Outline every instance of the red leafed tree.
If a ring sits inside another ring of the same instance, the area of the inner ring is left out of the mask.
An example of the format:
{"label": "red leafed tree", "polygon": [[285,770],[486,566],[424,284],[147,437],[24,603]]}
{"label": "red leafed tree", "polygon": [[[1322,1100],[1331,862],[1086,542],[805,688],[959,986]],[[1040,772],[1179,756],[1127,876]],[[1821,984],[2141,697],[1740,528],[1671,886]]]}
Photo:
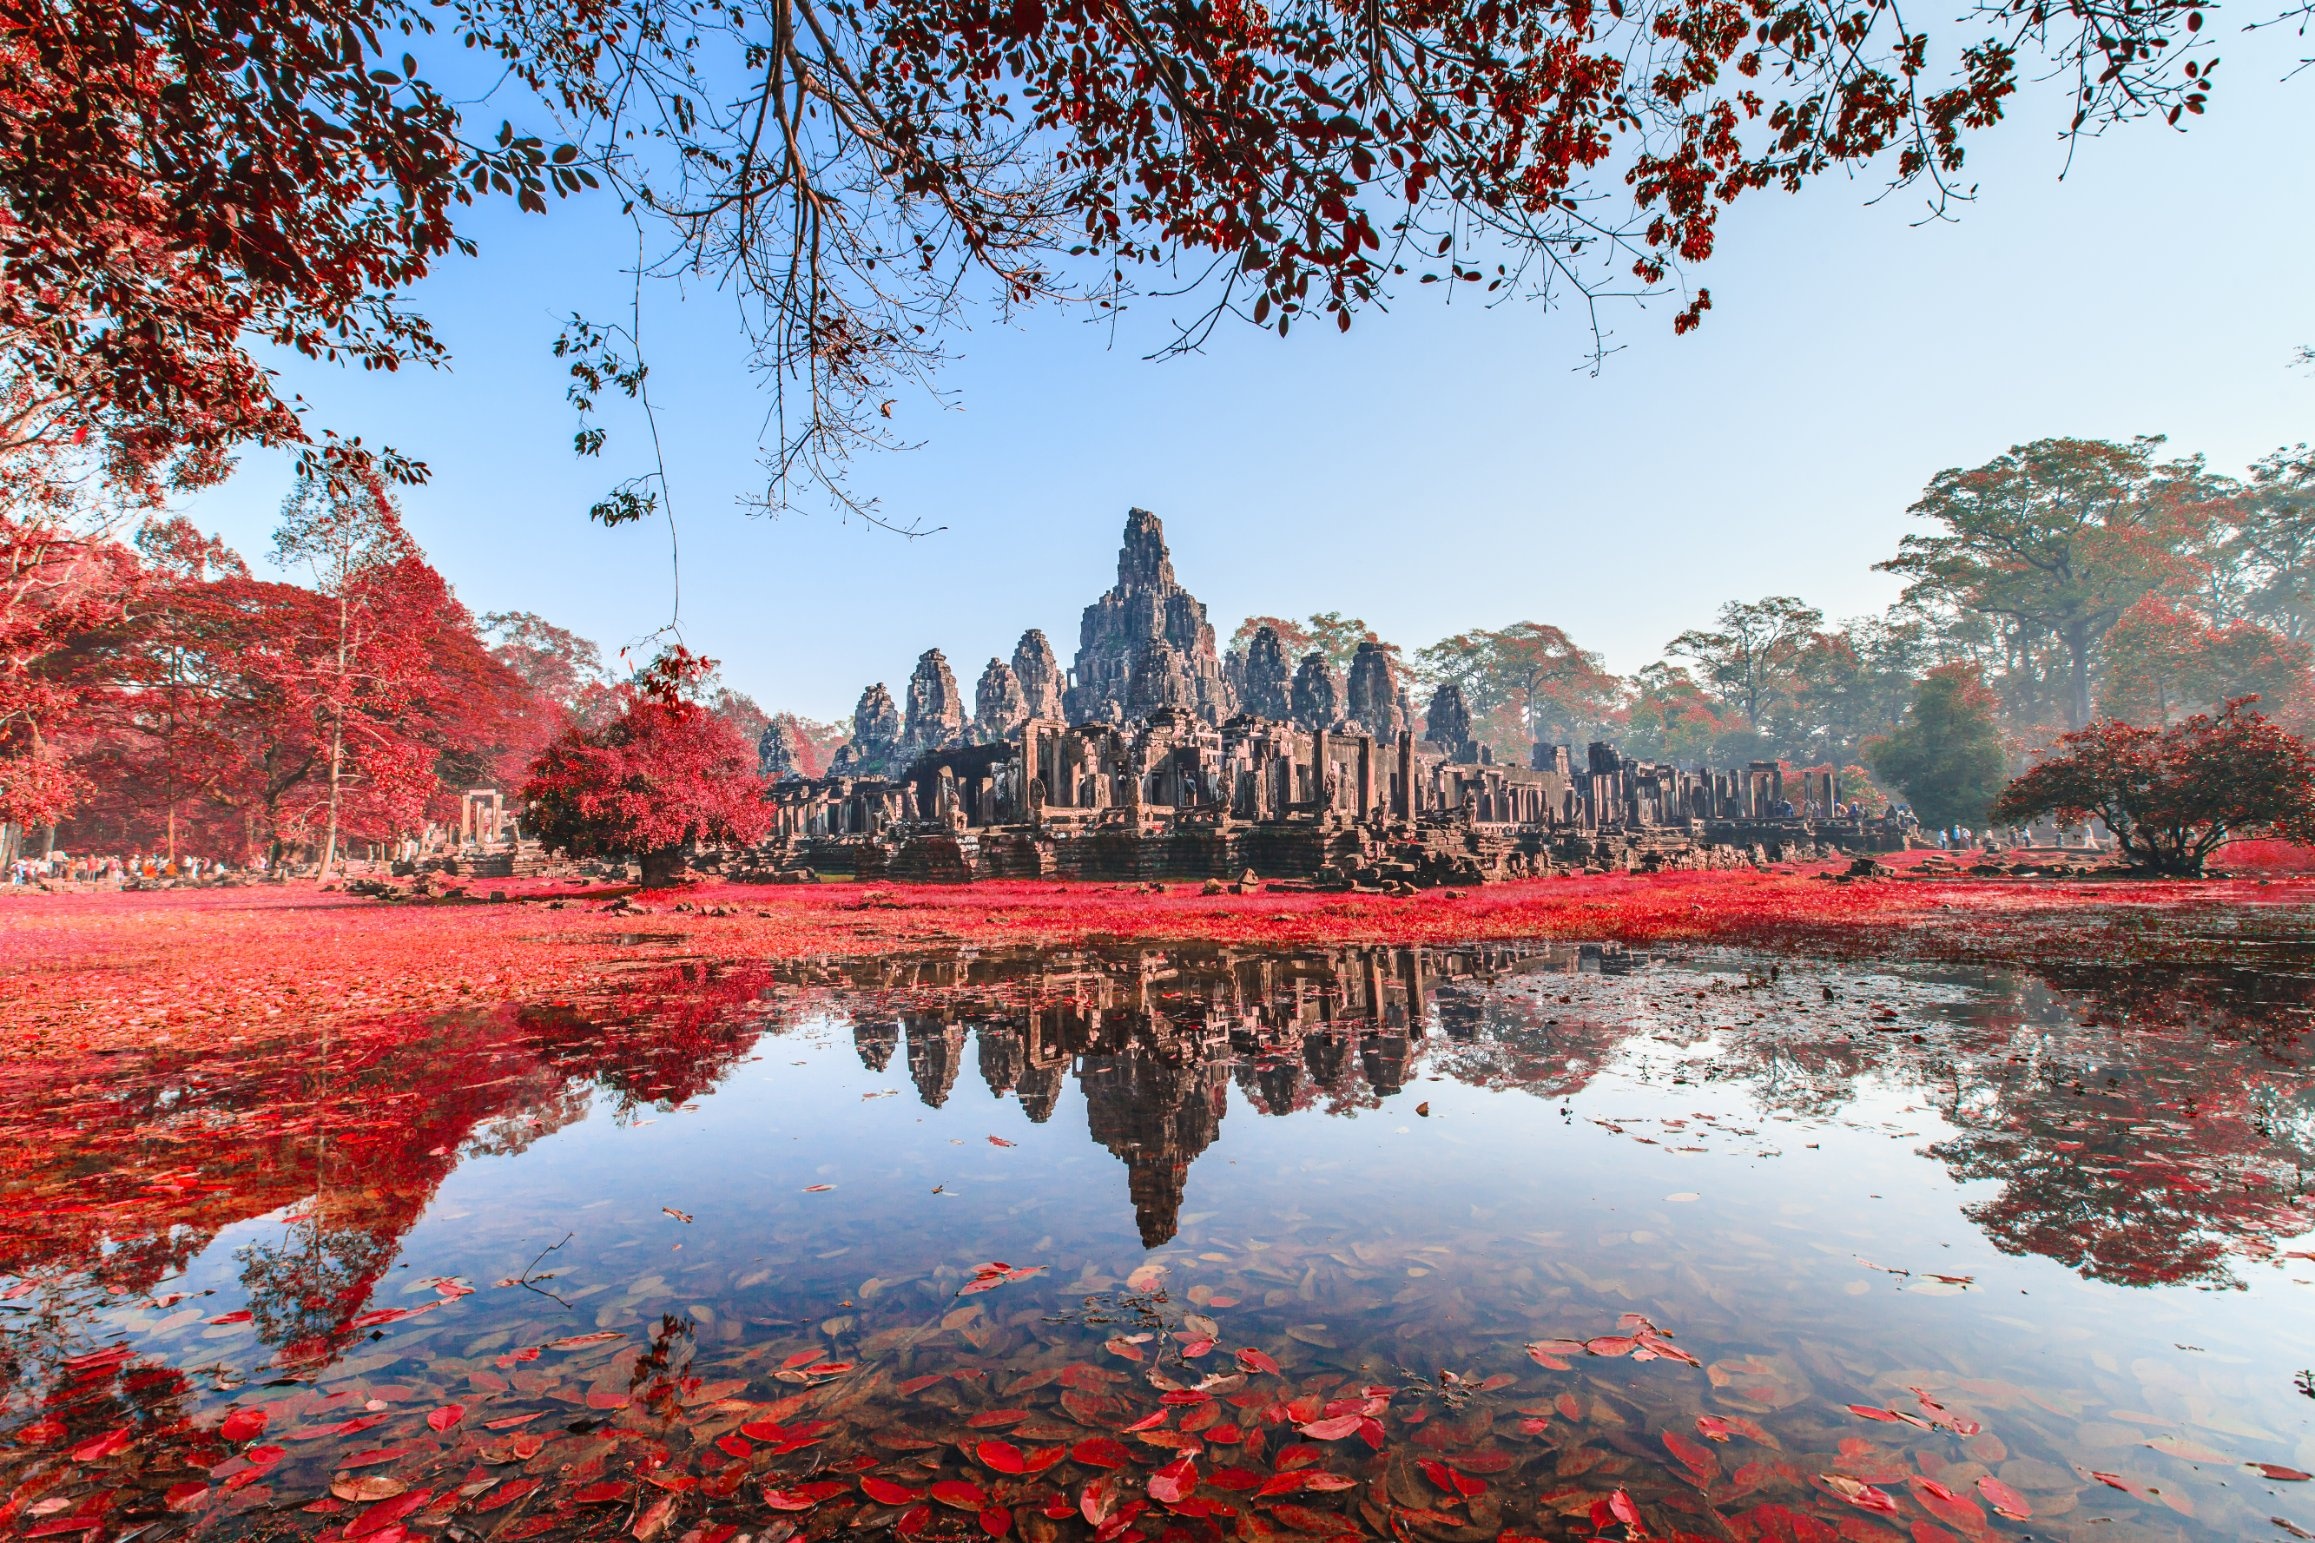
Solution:
{"label": "red leafed tree", "polygon": [[[296,585],[255,579],[227,552],[210,547],[206,562],[192,566],[157,552],[138,607],[89,667],[106,681],[75,754],[91,796],[71,835],[82,844],[179,847],[215,856],[328,842],[333,744],[339,747],[336,783],[339,839],[388,843],[430,819],[456,819],[458,789],[512,785],[562,717],[484,646],[470,617],[415,551],[354,583],[353,647],[340,667],[340,597]],[[140,540],[150,551],[186,533],[172,529]]]}
{"label": "red leafed tree", "polygon": [[2303,724],[2310,705],[2310,685],[2315,676],[2315,648],[2246,619],[2215,626],[2189,608],[2151,594],[2126,611],[2106,638],[2106,662],[2097,700],[2105,715],[2137,723],[2167,724],[2196,711],[2208,711],[2233,698],[2256,696],[2268,712],[2291,724]]}
{"label": "red leafed tree", "polygon": [[406,535],[384,483],[365,466],[303,478],[285,503],[283,522],[276,534],[276,561],[306,566],[320,600],[274,658],[290,710],[311,720],[320,760],[324,823],[318,871],[327,878],[337,857],[348,795],[358,784],[360,811],[370,823],[409,828],[421,819],[430,790],[424,779],[430,758],[408,733],[409,712],[431,665],[426,639],[449,618],[449,593]]}
{"label": "red leafed tree", "polygon": [[65,743],[75,731],[96,683],[70,657],[77,641],[118,621],[138,582],[138,563],[116,537],[126,520],[158,491],[117,456],[100,456],[62,427],[53,438],[16,446],[0,442],[0,823],[25,828],[55,825],[68,814],[86,786],[65,760]]}
{"label": "red leafed tree", "polygon": [[2133,865],[2156,874],[2199,875],[2211,854],[2235,836],[2275,835],[2303,843],[2315,838],[2315,751],[2240,700],[2229,701],[2217,715],[2197,714],[2167,728],[2140,727],[2107,718],[2061,738],[2050,754],[2001,792],[1990,813],[1995,822],[2022,824],[2049,814],[2066,821],[2103,820]]}
{"label": "red leafed tree", "polygon": [[221,625],[233,614],[215,598],[228,581],[247,582],[246,567],[235,553],[181,519],[151,521],[135,538],[141,562],[133,605],[111,625],[77,637],[61,661],[76,681],[96,686],[69,744],[87,795],[74,815],[71,843],[121,848],[158,847],[173,860],[183,849],[211,855],[240,854],[248,843],[221,818],[247,730],[225,709],[225,676],[236,651],[231,627]]}
{"label": "red leafed tree", "polygon": [[[1973,5],[1953,32],[1930,38],[1891,0],[1638,0],[1558,5],[1459,0],[1289,7],[1120,0],[724,0],[251,0],[181,5],[0,3],[0,265],[0,366],[30,385],[36,416],[61,400],[127,415],[154,438],[214,453],[238,441],[304,442],[252,343],[385,368],[442,354],[405,295],[460,238],[460,205],[490,191],[542,210],[547,196],[608,184],[694,268],[730,282],[784,408],[773,448],[775,488],[887,433],[891,385],[922,377],[976,290],[1001,308],[1052,295],[1113,307],[1146,271],[1201,286],[1179,342],[1193,348],[1226,315],[1260,326],[1343,325],[1398,284],[1653,292],[1715,249],[1720,211],[1742,195],[1881,160],[1898,182],[1958,175],[1969,137],[2004,117],[2022,74],[2068,80],[2070,127],[2202,112],[2211,88],[2198,0]],[[566,124],[573,144],[469,130],[455,101],[427,78],[462,46],[531,89],[525,111]],[[630,341],[582,324],[567,336],[579,399],[642,385]],[[1700,288],[1677,296],[1675,326],[1693,327],[1710,300]],[[633,488],[598,511],[622,519],[646,508]]]}
{"label": "red leafed tree", "polygon": [[671,883],[688,848],[701,843],[748,843],[759,839],[771,823],[753,747],[729,722],[693,697],[713,665],[678,645],[659,656],[634,681],[615,688],[616,712],[597,729],[574,723],[544,749],[521,793],[530,827],[546,845],[577,855],[638,858],[646,886]]}

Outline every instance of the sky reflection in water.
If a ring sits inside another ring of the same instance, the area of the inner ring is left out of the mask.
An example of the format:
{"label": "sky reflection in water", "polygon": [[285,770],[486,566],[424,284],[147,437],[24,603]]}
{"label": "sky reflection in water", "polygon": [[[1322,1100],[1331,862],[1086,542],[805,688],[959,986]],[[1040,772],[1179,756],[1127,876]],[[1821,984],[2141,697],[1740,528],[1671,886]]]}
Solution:
{"label": "sky reflection in water", "polygon": [[2315,1484],[2274,1476],[2315,1467],[2315,1403],[2293,1380],[2315,1361],[2315,1266],[2304,1187],[2315,1156],[2305,969],[2015,973],[1573,948],[1282,953],[1175,949],[644,973],[620,1022],[538,1004],[214,1056],[18,1072],[0,1092],[10,1151],[0,1245],[6,1524],[21,1536],[710,1537],[896,1527],[907,1537],[1194,1541],[1229,1536],[1910,1538],[2280,1536],[2274,1517],[2315,1532]]}

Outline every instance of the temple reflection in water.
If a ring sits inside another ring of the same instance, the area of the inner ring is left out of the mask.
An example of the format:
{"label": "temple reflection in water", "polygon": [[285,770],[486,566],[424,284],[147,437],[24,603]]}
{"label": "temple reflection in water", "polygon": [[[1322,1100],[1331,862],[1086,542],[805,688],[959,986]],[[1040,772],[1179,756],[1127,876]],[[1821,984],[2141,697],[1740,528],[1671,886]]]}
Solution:
{"label": "temple reflection in water", "polygon": [[1404,1089],[1415,1047],[1429,1032],[1467,1041],[1481,1032],[1485,997],[1470,989],[1511,968],[1621,974],[1639,961],[1620,949],[1589,944],[1546,949],[1506,946],[1454,949],[1349,947],[1301,952],[1215,948],[935,956],[855,965],[841,971],[840,999],[852,1005],[854,1046],[869,1071],[885,1071],[897,1049],[923,1104],[942,1108],[963,1071],[969,1041],[979,1074],[994,1097],[1015,1097],[1033,1123],[1049,1121],[1071,1073],[1084,1094],[1091,1136],[1128,1167],[1128,1188],[1143,1244],[1152,1248],[1174,1237],[1190,1164],[1214,1142],[1229,1105],[1230,1084],[1263,1115],[1282,1115],[1319,1105],[1338,1111],[1372,1106]]}

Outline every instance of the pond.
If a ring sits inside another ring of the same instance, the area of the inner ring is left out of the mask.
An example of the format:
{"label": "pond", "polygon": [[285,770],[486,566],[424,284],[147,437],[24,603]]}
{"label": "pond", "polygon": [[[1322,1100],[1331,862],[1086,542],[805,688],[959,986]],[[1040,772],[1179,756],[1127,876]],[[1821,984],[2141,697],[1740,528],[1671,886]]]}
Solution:
{"label": "pond", "polygon": [[2085,966],[2056,974],[1700,950],[1186,948],[907,955],[796,966],[715,965],[665,954],[616,1010],[534,1002],[189,1053],[158,1046],[60,1075],[19,1067],[0,1091],[8,1154],[0,1232],[0,1520],[18,1537],[786,1539],[840,1534],[1180,1543],[1229,1537],[1917,1539],[2315,1536],[2315,1093],[2306,1058],[2315,973],[2297,956],[2222,971]]}

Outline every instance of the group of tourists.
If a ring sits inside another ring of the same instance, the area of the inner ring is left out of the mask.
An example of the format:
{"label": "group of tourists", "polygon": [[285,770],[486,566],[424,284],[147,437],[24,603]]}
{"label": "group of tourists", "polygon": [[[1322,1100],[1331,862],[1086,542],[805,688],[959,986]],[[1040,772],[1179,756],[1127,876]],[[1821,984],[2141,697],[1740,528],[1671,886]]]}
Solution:
{"label": "group of tourists", "polygon": [[40,855],[20,855],[7,865],[7,883],[14,886],[61,882],[122,887],[139,883],[215,881],[235,870],[253,876],[263,875],[268,861],[261,855],[240,871],[224,862],[186,853],[173,857],[158,853],[119,855],[74,854],[59,850]]}

